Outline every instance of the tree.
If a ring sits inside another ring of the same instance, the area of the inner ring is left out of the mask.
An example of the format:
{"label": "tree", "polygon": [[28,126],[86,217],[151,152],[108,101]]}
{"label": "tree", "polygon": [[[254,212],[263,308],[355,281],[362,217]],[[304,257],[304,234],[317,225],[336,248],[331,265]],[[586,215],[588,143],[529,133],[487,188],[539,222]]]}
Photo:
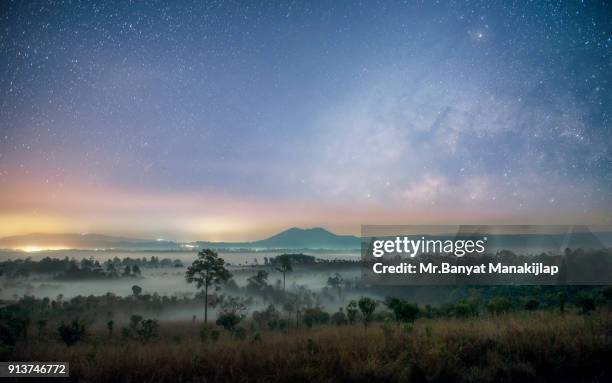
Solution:
{"label": "tree", "polygon": [[361,297],[358,302],[359,308],[362,314],[362,319],[366,329],[368,324],[372,319],[373,314],[376,307],[376,301],[368,297]]}
{"label": "tree", "polygon": [[576,305],[581,309],[581,313],[584,315],[588,314],[596,309],[596,305],[594,299],[588,296],[580,296],[577,300]]}
{"label": "tree", "polygon": [[339,311],[333,314],[330,319],[330,322],[335,325],[342,326],[340,325],[344,325],[348,324],[347,317],[343,311],[343,307],[340,307]]}
{"label": "tree", "polygon": [[358,312],[357,303],[355,300],[351,300],[347,306],[346,310],[347,318],[349,322],[352,326],[356,321]]}
{"label": "tree", "polygon": [[565,311],[566,295],[564,292],[560,292],[558,295],[559,301],[559,306],[560,314],[563,315],[564,315]]}
{"label": "tree", "polygon": [[138,265],[133,265],[132,267],[132,271],[134,275],[139,275],[137,276],[141,275],[141,271]]}
{"label": "tree", "polygon": [[343,281],[343,280],[342,276],[338,273],[333,274],[335,275],[329,277],[327,281],[327,283],[331,288],[336,289],[338,296],[339,300],[341,297],[341,289]]}
{"label": "tree", "polygon": [[279,263],[279,267],[278,265],[275,269],[283,274],[283,291],[285,291],[286,285],[286,273],[292,271],[291,259],[289,255],[287,254],[283,254],[277,257],[277,259]]}
{"label": "tree", "polygon": [[486,303],[486,307],[489,312],[494,315],[499,315],[507,312],[511,310],[512,306],[512,301],[505,297],[493,297]]}
{"label": "tree", "polygon": [[607,286],[607,287],[603,289],[602,294],[604,298],[608,303],[607,315],[609,318],[610,313],[612,310],[612,286]]}
{"label": "tree", "polygon": [[204,313],[204,322],[207,322],[208,296],[209,287],[213,286],[217,286],[226,281],[231,277],[231,273],[226,269],[224,260],[218,256],[218,254],[212,250],[208,249],[204,249],[198,252],[198,257],[187,270],[185,275],[187,283],[195,283],[198,289],[204,289],[204,304],[205,308]]}
{"label": "tree", "polygon": [[130,323],[128,327],[123,329],[122,333],[124,337],[140,340],[143,344],[157,337],[158,335],[159,325],[157,320],[149,319],[143,319],[143,317],[139,315],[132,315],[130,318]]}
{"label": "tree", "polygon": [[47,320],[41,319],[42,320],[38,320],[36,323],[38,330],[38,335],[40,338],[44,329],[47,324]]}
{"label": "tree", "polygon": [[82,339],[85,334],[86,330],[84,323],[78,319],[74,319],[70,324],[65,324],[63,321],[58,328],[58,333],[63,342],[68,346],[70,346],[76,343]]}
{"label": "tree", "polygon": [[394,312],[395,318],[397,322],[412,322],[416,319],[419,312],[419,309],[418,305],[408,302],[402,299],[393,297],[394,298],[387,298],[385,304]]}
{"label": "tree", "polygon": [[315,307],[313,308],[308,308],[304,310],[304,314],[303,319],[304,322],[307,326],[309,328],[316,324],[325,324],[329,322],[330,316],[327,312],[323,311],[320,307]]}
{"label": "tree", "polygon": [[226,313],[221,313],[216,320],[216,324],[222,326],[226,330],[231,332],[241,321],[242,317],[237,314],[232,312]]}
{"label": "tree", "polygon": [[138,297],[142,292],[142,288],[136,285],[132,286],[132,291],[134,296]]}
{"label": "tree", "polygon": [[109,337],[112,337],[113,334],[114,322],[113,320],[108,320],[106,324],[107,330],[108,328]]}
{"label": "tree", "polygon": [[269,273],[263,270],[259,270],[256,275],[251,276],[247,280],[247,289],[255,292],[259,292],[264,291],[266,287],[268,287],[267,279]]}
{"label": "tree", "polygon": [[0,346],[5,345],[10,347],[14,347],[20,337],[27,338],[27,329],[29,322],[29,318],[27,317],[27,313],[16,305],[12,305],[0,308]]}
{"label": "tree", "polygon": [[526,301],[524,306],[525,310],[529,311],[533,311],[538,309],[539,307],[539,301],[534,298],[531,298]]}
{"label": "tree", "polygon": [[137,334],[139,338],[143,343],[147,342],[152,339],[156,338],[158,335],[159,325],[157,320],[151,319],[148,319],[141,321],[140,326],[137,331]]}

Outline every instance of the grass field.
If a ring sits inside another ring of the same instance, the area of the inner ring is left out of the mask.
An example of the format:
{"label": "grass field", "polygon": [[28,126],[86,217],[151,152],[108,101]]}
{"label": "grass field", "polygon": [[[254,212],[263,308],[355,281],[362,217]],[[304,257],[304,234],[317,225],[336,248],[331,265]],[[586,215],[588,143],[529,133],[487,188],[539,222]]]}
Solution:
{"label": "grass field", "polygon": [[293,329],[287,333],[278,331],[249,332],[240,340],[223,331],[217,341],[200,339],[200,324],[189,322],[161,322],[159,339],[149,343],[127,340],[116,334],[110,337],[104,327],[90,328],[86,340],[69,347],[49,336],[34,337],[18,344],[12,359],[26,361],[69,361],[72,380],[90,382],[328,382],[337,381],[368,382],[487,382],[500,381],[603,382],[612,380],[612,336],[606,311],[586,316],[539,311],[466,319],[419,319],[412,325],[397,325],[391,322],[371,324],[366,330],[362,325],[344,326],[325,325],[312,328]]}

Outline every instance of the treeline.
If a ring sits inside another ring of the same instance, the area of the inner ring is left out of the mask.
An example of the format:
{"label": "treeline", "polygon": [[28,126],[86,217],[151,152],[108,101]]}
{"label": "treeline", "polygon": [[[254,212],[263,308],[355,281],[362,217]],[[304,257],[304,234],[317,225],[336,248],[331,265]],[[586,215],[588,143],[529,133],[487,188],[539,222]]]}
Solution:
{"label": "treeline", "polygon": [[[252,298],[215,294],[209,298],[209,304],[219,310],[214,326],[209,323],[202,325],[200,336],[204,341],[220,337],[219,330],[225,330],[232,338],[243,339],[249,334],[256,339],[260,330],[282,331],[305,329],[320,325],[363,325],[366,330],[374,322],[382,323],[384,329],[395,323],[410,327],[418,318],[462,318],[482,316],[496,316],[515,311],[527,312],[545,309],[556,312],[561,316],[569,313],[587,315],[599,308],[610,311],[612,303],[612,287],[596,287],[571,291],[558,291],[556,307],[540,306],[538,297],[510,297],[502,295],[481,299],[476,292],[468,299],[437,307],[419,305],[401,298],[390,296],[381,301],[365,296],[353,300],[333,313],[311,301],[306,307],[291,301],[295,296],[287,294],[282,305],[270,303],[264,309],[256,310],[249,314],[249,306],[253,303]],[[65,301],[60,295],[57,299],[26,297],[0,308],[0,350],[8,351],[21,339],[26,339],[33,328],[40,334],[51,326],[55,326],[58,337],[68,345],[78,342],[95,319],[102,320],[111,337],[116,323],[115,313],[122,312],[129,315],[129,323],[121,330],[121,336],[127,339],[136,339],[145,342],[156,338],[159,325],[156,319],[147,319],[137,314],[151,310],[154,317],[162,308],[201,307],[202,296],[161,296],[156,293],[144,295],[138,286],[133,286],[133,296],[119,297],[111,293],[101,296],[78,296]]]}
{"label": "treeline", "polygon": [[24,278],[28,277],[32,274],[54,274],[55,279],[99,279],[125,277],[136,277],[141,275],[141,268],[179,267],[183,267],[183,263],[179,259],[159,258],[155,256],[148,258],[133,258],[129,257],[121,258],[117,257],[101,262],[92,258],[84,258],[79,261],[73,258],[66,257],[61,259],[46,257],[36,262],[30,258],[11,260],[0,262],[0,275],[9,278]]}

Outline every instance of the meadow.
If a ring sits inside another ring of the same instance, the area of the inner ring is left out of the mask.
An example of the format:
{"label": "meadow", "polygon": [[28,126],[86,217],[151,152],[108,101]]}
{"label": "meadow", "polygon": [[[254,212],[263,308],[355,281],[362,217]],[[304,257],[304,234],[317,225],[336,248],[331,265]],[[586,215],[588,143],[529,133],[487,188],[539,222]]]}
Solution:
{"label": "meadow", "polygon": [[157,339],[146,342],[126,339],[119,335],[109,335],[106,328],[99,326],[90,329],[82,342],[69,346],[45,334],[17,344],[12,360],[69,361],[72,381],[101,382],[325,382],[337,381],[368,382],[512,382],[520,381],[593,382],[611,381],[612,340],[609,313],[603,310],[587,315],[542,311],[513,313],[465,319],[447,318],[420,318],[413,323],[377,322],[365,328],[362,324],[346,325],[323,325],[310,328],[290,328],[286,331],[250,330],[239,337],[221,329],[218,338],[202,337],[202,324],[195,322],[161,322]]}

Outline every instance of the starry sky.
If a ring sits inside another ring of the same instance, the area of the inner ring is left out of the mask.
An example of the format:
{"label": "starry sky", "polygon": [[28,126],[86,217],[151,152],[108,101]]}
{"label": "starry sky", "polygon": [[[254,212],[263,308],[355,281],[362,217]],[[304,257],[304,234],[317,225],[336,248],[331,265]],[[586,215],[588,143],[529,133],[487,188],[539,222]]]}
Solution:
{"label": "starry sky", "polygon": [[378,1],[196,2],[132,1],[103,2],[6,0],[0,6],[0,236],[37,232],[91,232],[177,239],[254,240],[292,226],[322,226],[338,233],[359,233],[361,224],[611,224],[612,215],[612,83],[612,5],[604,1],[562,2],[483,1],[457,2]]}

